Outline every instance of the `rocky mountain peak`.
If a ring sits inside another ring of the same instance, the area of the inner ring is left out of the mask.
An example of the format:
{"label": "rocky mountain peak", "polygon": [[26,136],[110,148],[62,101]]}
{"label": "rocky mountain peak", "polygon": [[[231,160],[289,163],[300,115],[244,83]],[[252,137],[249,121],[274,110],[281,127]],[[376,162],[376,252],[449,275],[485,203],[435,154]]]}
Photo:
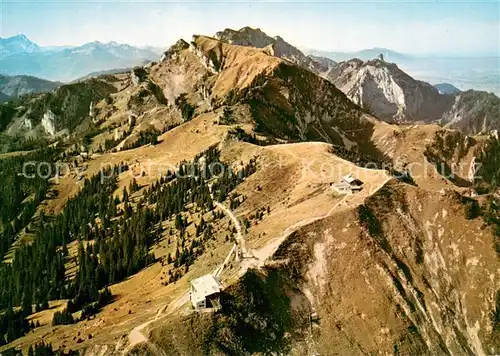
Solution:
{"label": "rocky mountain peak", "polygon": [[25,52],[30,53],[39,51],[41,49],[35,43],[31,41],[23,34],[19,34],[11,37],[1,38],[0,36],[0,52],[3,56],[7,56],[13,54]]}
{"label": "rocky mountain peak", "polygon": [[258,28],[256,29],[247,26],[242,28],[239,30],[235,30],[227,28],[223,31],[220,31],[215,34],[215,38],[228,43],[236,45],[246,46],[259,48],[263,48],[267,46],[276,42],[276,40],[265,33]]}
{"label": "rocky mountain peak", "polygon": [[462,92],[450,85],[436,87],[426,82],[415,79],[399,68],[397,64],[378,58],[365,61],[356,58],[346,61],[340,62],[329,71],[326,78],[332,82],[353,101],[367,110],[374,115],[388,122],[439,122],[451,128],[456,128],[468,134],[476,134],[497,129],[500,125],[498,118],[498,110],[500,99],[493,94],[477,91]]}
{"label": "rocky mountain peak", "polygon": [[345,62],[341,62],[331,70],[327,78],[331,81],[352,100],[383,120],[391,122],[426,121],[432,121],[439,120],[443,112],[451,107],[453,100],[448,97],[441,96],[436,88],[425,82],[417,81],[398,68],[396,64],[379,59],[365,61],[354,59]]}
{"label": "rocky mountain peak", "polygon": [[230,44],[251,47],[266,49],[266,53],[289,61],[304,68],[308,69],[318,74],[323,74],[327,72],[335,62],[323,57],[313,57],[307,56],[297,48],[285,41],[282,37],[278,36],[272,37],[268,35],[259,28],[244,27],[239,30],[235,30],[227,28],[223,31],[220,31],[215,34],[215,38]]}
{"label": "rocky mountain peak", "polygon": [[178,41],[167,50],[164,52],[160,60],[161,61],[163,61],[173,57],[176,54],[182,50],[183,50],[189,47],[189,45],[185,40],[181,39],[178,40]]}

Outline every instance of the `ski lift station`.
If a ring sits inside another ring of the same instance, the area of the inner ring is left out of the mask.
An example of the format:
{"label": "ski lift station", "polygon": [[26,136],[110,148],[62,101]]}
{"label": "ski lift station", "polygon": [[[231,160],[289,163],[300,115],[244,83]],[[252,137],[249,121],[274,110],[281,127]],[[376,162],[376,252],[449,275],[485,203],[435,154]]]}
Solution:
{"label": "ski lift station", "polygon": [[190,299],[194,309],[198,311],[203,310],[217,310],[221,308],[220,299],[220,293],[223,287],[218,278],[212,275],[205,275],[192,281],[191,280],[190,293]]}
{"label": "ski lift station", "polygon": [[331,189],[340,194],[344,195],[348,194],[352,194],[356,192],[361,191],[363,187],[363,182],[353,177],[351,173],[347,175],[343,176],[340,183],[331,184]]}

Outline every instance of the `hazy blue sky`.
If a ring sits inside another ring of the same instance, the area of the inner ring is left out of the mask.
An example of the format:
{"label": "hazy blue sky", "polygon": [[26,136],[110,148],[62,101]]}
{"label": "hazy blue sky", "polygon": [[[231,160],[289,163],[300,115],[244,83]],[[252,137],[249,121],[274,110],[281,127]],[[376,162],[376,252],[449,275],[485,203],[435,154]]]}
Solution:
{"label": "hazy blue sky", "polygon": [[137,45],[151,45],[167,47],[181,37],[188,39],[195,33],[212,35],[217,31],[227,27],[236,29],[247,25],[260,28],[271,35],[280,35],[289,42],[297,46],[326,50],[353,50],[375,47],[384,47],[407,53],[478,54],[498,54],[500,40],[499,29],[500,1],[407,2],[395,1],[261,2],[223,2],[201,1],[180,2],[154,1],[47,1],[22,1],[0,0],[1,22],[1,38],[23,33],[41,45],[76,45],[95,40],[124,42]]}

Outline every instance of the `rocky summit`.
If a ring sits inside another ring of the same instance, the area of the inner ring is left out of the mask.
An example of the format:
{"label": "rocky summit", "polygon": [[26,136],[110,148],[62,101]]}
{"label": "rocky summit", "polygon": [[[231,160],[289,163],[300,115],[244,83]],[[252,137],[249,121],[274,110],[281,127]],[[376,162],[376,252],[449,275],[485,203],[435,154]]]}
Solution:
{"label": "rocky summit", "polygon": [[254,29],[249,27],[245,27],[239,30],[226,29],[215,34],[215,38],[222,41],[235,45],[252,47],[264,49],[270,55],[287,60],[302,67],[310,70],[316,73],[327,73],[335,63],[334,61],[325,57],[307,56],[298,49],[287,42],[279,36],[271,37],[259,29]]}
{"label": "rocky summit", "polygon": [[364,61],[357,59],[353,59],[348,61],[342,62],[333,67],[326,77],[348,96],[351,100],[376,116],[388,122],[403,123],[411,123],[415,122],[426,123],[441,123],[451,128],[455,128],[469,134],[487,133],[493,130],[498,130],[498,113],[500,106],[500,98],[493,94],[485,92],[472,90],[462,93],[458,90],[443,92],[428,83],[416,80],[402,71],[395,63],[389,63],[379,59]]}

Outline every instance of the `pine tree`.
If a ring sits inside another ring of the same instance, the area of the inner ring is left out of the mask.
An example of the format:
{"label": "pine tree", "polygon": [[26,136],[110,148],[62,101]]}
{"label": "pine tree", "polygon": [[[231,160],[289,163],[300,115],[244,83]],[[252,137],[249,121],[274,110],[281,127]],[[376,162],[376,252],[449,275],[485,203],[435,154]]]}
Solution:
{"label": "pine tree", "polygon": [[22,311],[22,315],[26,317],[32,314],[32,294],[31,289],[28,287],[29,285],[25,287],[22,305],[21,309]]}
{"label": "pine tree", "polygon": [[129,197],[126,187],[123,188],[123,193],[122,202],[124,202],[124,203],[129,201]]}
{"label": "pine tree", "polygon": [[48,302],[47,295],[45,295],[43,299],[42,305],[41,306],[42,310],[45,310],[49,308],[49,304]]}

